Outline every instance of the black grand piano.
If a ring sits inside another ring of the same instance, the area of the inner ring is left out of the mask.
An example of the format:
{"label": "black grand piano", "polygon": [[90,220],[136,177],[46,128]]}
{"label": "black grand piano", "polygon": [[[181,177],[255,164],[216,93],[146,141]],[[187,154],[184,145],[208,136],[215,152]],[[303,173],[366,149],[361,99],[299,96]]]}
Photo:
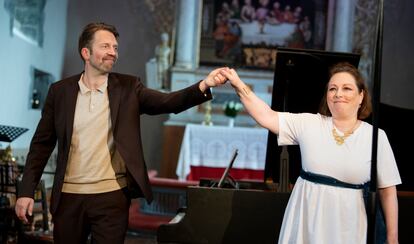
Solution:
{"label": "black grand piano", "polygon": [[[229,179],[229,183],[220,188],[216,187],[218,183],[216,180],[206,179],[201,180],[199,186],[187,188],[187,203],[185,208],[179,210],[174,219],[168,224],[162,225],[157,229],[157,243],[201,243],[205,244],[236,243],[257,243],[264,244],[277,242],[285,208],[289,199],[291,185],[296,179],[299,174],[300,166],[300,154],[298,146],[278,147],[275,134],[269,133],[266,158],[265,177],[262,182],[254,182],[244,181],[234,182]],[[274,79],[272,108],[279,111],[302,112],[317,112],[320,100],[323,95],[324,87],[328,79],[328,68],[334,63],[341,61],[347,61],[357,66],[359,61],[359,55],[311,50],[303,50],[279,48],[277,52],[276,70]],[[414,211],[411,210],[414,203],[414,195],[407,194],[407,190],[414,191],[414,185],[410,177],[400,170],[405,185],[403,194],[399,195],[400,220],[400,243],[414,243],[414,237],[410,234],[409,223],[414,217]],[[408,166],[408,149],[403,158],[396,154],[397,162]],[[393,110],[393,113],[403,113],[406,117],[409,113],[412,119],[413,111],[407,111]],[[387,131],[392,129],[388,122],[381,122]],[[399,142],[392,140],[398,132],[389,137],[391,144]],[[396,152],[400,153],[398,149],[392,147]],[[394,129],[401,130],[397,125]],[[404,148],[408,147],[406,143]]]}
{"label": "black grand piano", "polygon": [[274,184],[270,183],[238,182],[240,186],[238,189],[209,187],[215,181],[202,180],[199,187],[189,187],[187,190],[187,209],[180,211],[170,224],[160,226],[157,232],[158,243],[201,243],[205,244],[210,243],[275,243],[277,239],[285,207],[290,193],[275,193]]}

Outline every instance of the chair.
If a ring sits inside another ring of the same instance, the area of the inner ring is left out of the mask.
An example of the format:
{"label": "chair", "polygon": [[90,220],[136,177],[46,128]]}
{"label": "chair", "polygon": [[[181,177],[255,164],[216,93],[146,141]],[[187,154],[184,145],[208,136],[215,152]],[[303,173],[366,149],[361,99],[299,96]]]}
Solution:
{"label": "chair", "polygon": [[14,202],[16,198],[16,187],[15,183],[18,175],[16,164],[12,161],[4,157],[4,150],[0,150],[0,243],[7,243],[11,240],[16,238],[16,228],[14,220]]}
{"label": "chair", "polygon": [[[49,199],[46,187],[45,186],[44,180],[41,180],[35,190],[34,199],[34,205],[32,214],[32,218],[30,219],[30,223],[26,224],[21,224],[19,238],[19,242],[24,243],[37,243],[35,242],[49,243],[47,242],[53,243],[53,236],[51,230],[48,203]],[[19,188],[17,186],[17,191]]]}
{"label": "chair", "polygon": [[35,191],[35,193],[34,200],[35,204],[33,212],[33,220],[31,228],[31,230],[35,230],[35,227],[38,221],[41,223],[41,229],[46,232],[50,230],[49,219],[48,199],[47,192],[44,181],[42,180],[41,180],[38,185]]}

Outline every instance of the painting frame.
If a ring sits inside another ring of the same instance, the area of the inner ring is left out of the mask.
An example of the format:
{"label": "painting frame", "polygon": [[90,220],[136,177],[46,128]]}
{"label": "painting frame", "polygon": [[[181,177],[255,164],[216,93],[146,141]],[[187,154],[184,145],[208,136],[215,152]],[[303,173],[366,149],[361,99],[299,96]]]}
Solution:
{"label": "painting frame", "polygon": [[44,37],[44,33],[43,29],[45,16],[44,10],[47,0],[21,0],[17,1],[9,0],[5,0],[4,7],[10,16],[10,36],[17,36],[31,44],[41,47],[43,46]]}
{"label": "painting frame", "polygon": [[[326,41],[327,25],[328,0],[317,0],[311,1],[299,0],[204,0],[203,4],[199,61],[200,65],[211,66],[219,66],[224,65],[239,68],[273,70],[276,62],[276,48],[281,47],[324,50]],[[246,9],[250,9],[251,16],[249,20],[247,13],[250,13]]]}

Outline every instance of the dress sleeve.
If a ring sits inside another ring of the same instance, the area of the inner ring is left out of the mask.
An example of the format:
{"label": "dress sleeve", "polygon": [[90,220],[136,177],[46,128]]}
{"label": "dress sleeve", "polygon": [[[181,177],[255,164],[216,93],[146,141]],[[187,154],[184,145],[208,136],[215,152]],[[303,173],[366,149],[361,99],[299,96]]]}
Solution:
{"label": "dress sleeve", "polygon": [[377,173],[378,177],[377,182],[379,188],[383,188],[392,186],[397,185],[402,183],[395,158],[392,149],[385,132],[380,129],[378,133],[378,163],[377,167],[378,169]]}
{"label": "dress sleeve", "polygon": [[279,125],[278,144],[279,146],[286,145],[298,145],[298,139],[304,130],[305,129],[306,121],[311,122],[311,117],[316,115],[311,114],[303,113],[298,114],[286,112],[279,112],[278,115],[279,121]]}

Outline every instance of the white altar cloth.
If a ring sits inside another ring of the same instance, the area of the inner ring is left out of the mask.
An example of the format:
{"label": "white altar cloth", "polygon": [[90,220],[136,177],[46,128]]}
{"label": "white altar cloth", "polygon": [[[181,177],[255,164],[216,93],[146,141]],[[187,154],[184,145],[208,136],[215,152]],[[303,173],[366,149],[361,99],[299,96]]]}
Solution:
{"label": "white altar cloth", "polygon": [[233,168],[260,170],[264,170],[266,154],[268,130],[261,128],[239,127],[215,126],[209,126],[194,124],[188,124],[186,126],[180,151],[176,172],[178,179],[185,180],[190,172],[192,166],[199,166],[225,168],[228,164],[235,149],[238,149],[238,156],[233,164]]}

